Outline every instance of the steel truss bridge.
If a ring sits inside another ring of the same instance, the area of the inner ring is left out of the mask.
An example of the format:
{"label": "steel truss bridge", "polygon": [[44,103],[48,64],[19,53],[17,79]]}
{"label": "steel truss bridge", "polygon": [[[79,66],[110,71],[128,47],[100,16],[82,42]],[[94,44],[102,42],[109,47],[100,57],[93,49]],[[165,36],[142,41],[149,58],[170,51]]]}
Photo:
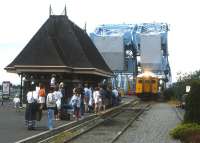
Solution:
{"label": "steel truss bridge", "polygon": [[[94,32],[90,34],[90,36],[97,48],[98,50],[99,48],[98,44],[96,46],[95,38],[119,37],[121,37],[123,41],[123,49],[124,57],[123,68],[119,69],[112,69],[116,76],[112,81],[113,85],[114,86],[119,87],[125,89],[125,91],[129,90],[132,87],[134,87],[134,81],[133,79],[140,73],[144,72],[141,64],[141,35],[144,34],[156,34],[160,35],[161,42],[160,45],[162,55],[161,56],[161,60],[157,62],[161,63],[161,69],[153,72],[158,75],[160,78],[166,82],[171,81],[171,72],[170,65],[168,59],[168,35],[169,27],[167,23],[141,23],[139,24],[104,24],[97,27],[96,28]],[[114,40],[110,42],[112,43],[116,42]],[[101,50],[100,53],[102,53]]]}

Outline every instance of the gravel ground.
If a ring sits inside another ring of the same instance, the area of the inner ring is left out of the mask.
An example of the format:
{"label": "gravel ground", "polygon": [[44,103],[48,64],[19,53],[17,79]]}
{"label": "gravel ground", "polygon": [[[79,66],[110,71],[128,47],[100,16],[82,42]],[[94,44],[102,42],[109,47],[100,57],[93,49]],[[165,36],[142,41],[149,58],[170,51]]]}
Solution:
{"label": "gravel ground", "polygon": [[179,141],[171,139],[169,135],[169,131],[177,125],[180,121],[177,117],[177,116],[174,110],[171,106],[166,103],[155,103],[150,110],[141,116],[139,118],[136,122],[135,121],[129,129],[121,136],[117,142],[118,143],[166,143],[180,143]]}

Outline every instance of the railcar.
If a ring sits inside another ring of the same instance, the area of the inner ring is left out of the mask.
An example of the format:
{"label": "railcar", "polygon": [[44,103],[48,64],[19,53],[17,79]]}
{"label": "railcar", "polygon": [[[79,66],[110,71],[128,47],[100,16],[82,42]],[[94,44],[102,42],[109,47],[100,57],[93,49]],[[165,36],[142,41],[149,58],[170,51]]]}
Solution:
{"label": "railcar", "polygon": [[138,97],[143,98],[153,98],[153,99],[157,98],[159,89],[158,86],[159,88],[159,78],[157,77],[153,74],[147,73],[149,74],[145,73],[144,74],[138,75],[136,79],[136,87],[135,92]]}

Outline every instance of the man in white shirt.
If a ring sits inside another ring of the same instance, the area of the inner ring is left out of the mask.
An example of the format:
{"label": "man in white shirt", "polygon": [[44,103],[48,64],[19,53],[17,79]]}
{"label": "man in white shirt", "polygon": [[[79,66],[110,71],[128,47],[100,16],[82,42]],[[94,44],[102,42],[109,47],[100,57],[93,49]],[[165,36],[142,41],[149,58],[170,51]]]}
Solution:
{"label": "man in white shirt", "polygon": [[61,99],[63,96],[61,92],[57,86],[56,89],[53,93],[55,97],[56,103],[56,108],[58,108],[54,111],[56,111],[55,114],[55,118],[56,120],[60,120],[60,116],[61,104]]}

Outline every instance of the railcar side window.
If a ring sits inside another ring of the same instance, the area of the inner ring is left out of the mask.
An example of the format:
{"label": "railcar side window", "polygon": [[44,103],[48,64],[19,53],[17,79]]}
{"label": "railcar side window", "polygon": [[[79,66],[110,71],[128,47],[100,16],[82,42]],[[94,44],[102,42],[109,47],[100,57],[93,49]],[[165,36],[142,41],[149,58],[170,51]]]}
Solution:
{"label": "railcar side window", "polygon": [[142,80],[139,80],[138,83],[142,83]]}

